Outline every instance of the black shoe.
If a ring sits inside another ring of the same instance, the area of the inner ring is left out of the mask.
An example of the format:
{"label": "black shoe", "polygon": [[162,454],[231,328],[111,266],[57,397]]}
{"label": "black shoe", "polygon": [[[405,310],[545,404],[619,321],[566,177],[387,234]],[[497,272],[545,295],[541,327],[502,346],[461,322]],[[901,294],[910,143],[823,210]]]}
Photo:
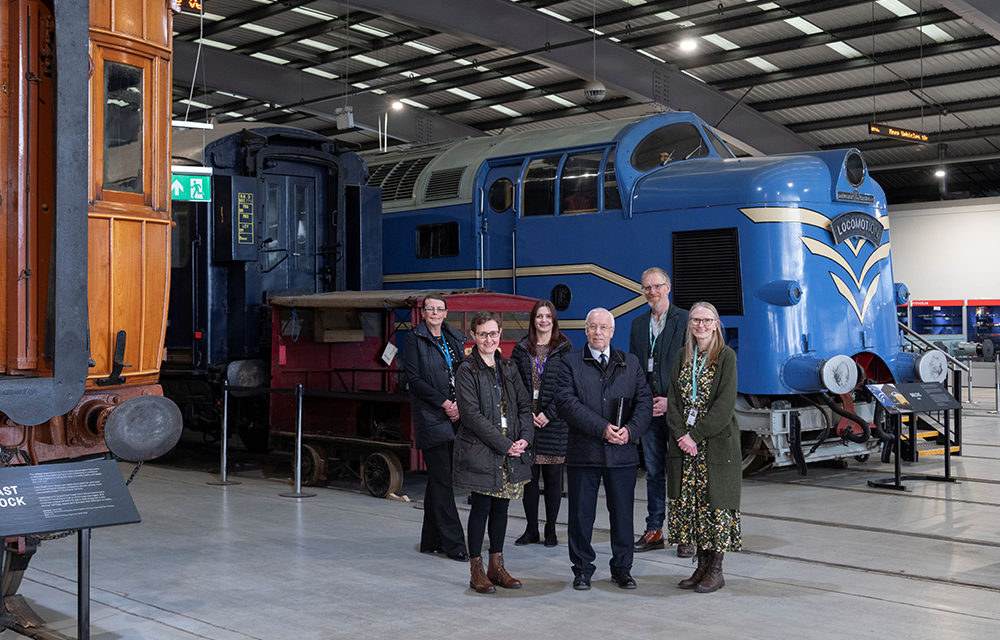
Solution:
{"label": "black shoe", "polygon": [[555,533],[550,533],[546,532],[544,539],[544,546],[549,547],[553,547],[558,545],[558,540]]}
{"label": "black shoe", "polygon": [[540,537],[537,529],[532,530],[528,529],[515,541],[515,545],[522,546],[540,542]]}
{"label": "black shoe", "polygon": [[612,574],[612,581],[616,583],[622,589],[637,589],[637,584],[628,571],[618,573]]}
{"label": "black shoe", "polygon": [[590,576],[582,574],[575,576],[573,582],[573,588],[580,591],[587,590],[591,590],[591,580]]}
{"label": "black shoe", "polygon": [[422,553],[444,553],[444,549],[440,548],[423,548],[419,550]]}
{"label": "black shoe", "polygon": [[678,557],[685,558],[689,558],[695,556],[695,549],[693,545],[685,543],[681,543],[677,545],[677,549],[676,553]]}
{"label": "black shoe", "polygon": [[447,557],[457,561],[464,562],[468,561],[470,556],[465,550],[460,550],[453,553],[448,553]]}

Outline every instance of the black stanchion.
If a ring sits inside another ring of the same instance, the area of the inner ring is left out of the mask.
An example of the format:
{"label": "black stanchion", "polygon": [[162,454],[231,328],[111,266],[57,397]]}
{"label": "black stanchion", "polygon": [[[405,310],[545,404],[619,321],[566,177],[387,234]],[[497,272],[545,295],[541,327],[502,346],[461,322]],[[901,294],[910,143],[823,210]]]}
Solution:
{"label": "black stanchion", "polygon": [[229,393],[229,385],[228,380],[224,380],[223,385],[224,389],[223,404],[223,412],[221,430],[221,434],[222,438],[221,443],[220,466],[220,480],[206,482],[210,485],[218,485],[222,486],[236,484],[240,484],[240,481],[232,481],[228,480],[227,474],[228,432],[228,415]]}
{"label": "black stanchion", "polygon": [[81,528],[78,532],[78,633],[78,640],[90,640],[90,528]]}

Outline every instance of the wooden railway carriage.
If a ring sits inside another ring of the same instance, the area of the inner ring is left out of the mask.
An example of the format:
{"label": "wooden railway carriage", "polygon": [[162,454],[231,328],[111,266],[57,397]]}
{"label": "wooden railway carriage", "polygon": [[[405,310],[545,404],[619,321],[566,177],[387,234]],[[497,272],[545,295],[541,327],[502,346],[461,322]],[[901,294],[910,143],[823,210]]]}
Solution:
{"label": "wooden railway carriage", "polygon": [[[3,266],[0,270],[0,465],[35,464],[109,452],[130,460],[144,460],[165,453],[180,434],[180,412],[162,394],[157,381],[164,336],[170,258],[169,161],[172,13],[178,6],[165,0],[10,0],[0,11],[0,221]],[[22,540],[6,548],[2,569],[4,603],[9,605],[37,540]]]}
{"label": "wooden railway carriage", "polygon": [[[407,391],[395,349],[404,347],[403,333],[418,321],[425,291],[401,290],[377,291],[352,291],[272,298],[271,389],[289,391],[301,383],[306,391],[303,400],[303,482],[314,484],[324,479],[327,460],[335,457],[351,466],[358,464],[366,489],[378,498],[400,490],[403,468],[416,469],[424,467],[419,450],[414,449]],[[509,356],[514,344],[527,333],[530,311],[536,299],[481,290],[444,290],[448,303],[448,324],[467,335],[472,316],[480,309],[501,313],[505,324],[501,351]],[[288,449],[293,444],[296,425],[296,398],[287,394],[273,395],[270,411],[271,434],[281,448]],[[471,340],[466,343],[467,354],[472,348]]]}

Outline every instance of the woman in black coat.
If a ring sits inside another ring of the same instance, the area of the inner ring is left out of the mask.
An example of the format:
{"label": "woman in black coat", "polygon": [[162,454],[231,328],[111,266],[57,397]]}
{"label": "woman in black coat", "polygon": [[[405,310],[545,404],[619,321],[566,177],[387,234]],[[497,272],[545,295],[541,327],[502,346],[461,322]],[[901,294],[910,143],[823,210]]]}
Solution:
{"label": "woman in black coat", "polygon": [[567,423],[559,417],[555,404],[555,390],[558,367],[564,355],[572,350],[572,344],[560,331],[555,307],[549,300],[539,300],[531,311],[528,335],[516,344],[511,355],[517,366],[525,387],[531,394],[535,435],[533,445],[534,461],[531,481],[525,486],[523,502],[527,523],[526,531],[515,542],[516,546],[540,542],[538,527],[539,477],[544,478],[544,494],[546,517],[544,536],[545,547],[558,545],[555,526],[561,504],[563,469],[566,453]]}
{"label": "woman in black coat", "polygon": [[[509,500],[521,498],[524,486],[530,478],[531,459],[527,451],[531,443],[533,428],[530,400],[513,363],[498,352],[501,336],[501,317],[494,312],[479,312],[472,317],[471,330],[476,347],[459,368],[456,379],[457,400],[461,417],[461,425],[457,434],[454,455],[454,485],[471,490],[471,508],[467,527],[471,577],[470,586],[480,593],[494,593],[494,584],[507,588],[520,588],[521,584],[506,571],[503,560],[503,549]],[[481,553],[487,526],[489,531],[489,568],[484,574]]]}
{"label": "woman in black coat", "polygon": [[452,479],[453,444],[459,416],[455,392],[455,374],[464,356],[464,337],[446,323],[447,307],[444,297],[439,294],[425,296],[422,313],[423,321],[407,333],[401,358],[409,389],[414,446],[421,451],[428,476],[424,499],[423,524],[419,551],[445,553],[451,558],[460,561],[468,560],[463,530],[456,507]]}

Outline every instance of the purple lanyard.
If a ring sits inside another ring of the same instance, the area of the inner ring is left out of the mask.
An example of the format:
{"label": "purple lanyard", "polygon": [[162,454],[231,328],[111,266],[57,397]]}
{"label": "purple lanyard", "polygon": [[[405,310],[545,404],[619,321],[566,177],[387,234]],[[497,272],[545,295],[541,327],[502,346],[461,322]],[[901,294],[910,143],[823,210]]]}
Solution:
{"label": "purple lanyard", "polygon": [[547,361],[547,354],[542,358],[540,365],[538,358],[533,356],[534,364],[536,370],[540,379],[544,370],[545,364]]}

